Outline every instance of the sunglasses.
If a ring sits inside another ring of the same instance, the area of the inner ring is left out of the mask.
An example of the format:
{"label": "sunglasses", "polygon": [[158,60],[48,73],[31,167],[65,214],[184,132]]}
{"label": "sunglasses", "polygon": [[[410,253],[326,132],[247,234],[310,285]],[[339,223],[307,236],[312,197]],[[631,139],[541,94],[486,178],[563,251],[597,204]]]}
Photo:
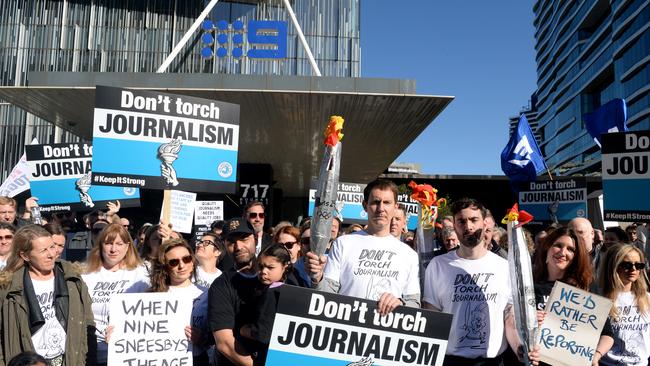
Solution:
{"label": "sunglasses", "polygon": [[643,270],[645,267],[645,263],[640,262],[634,263],[625,261],[625,262],[620,263],[619,268],[624,270],[625,271],[630,271],[634,269],[637,270]]}
{"label": "sunglasses", "polygon": [[254,219],[260,217],[258,218],[263,219],[265,218],[265,214],[263,213],[256,213],[252,212],[248,214],[249,219]]}
{"label": "sunglasses", "polygon": [[13,235],[6,235],[4,236],[0,236],[0,239],[3,239],[9,241],[13,239]]}
{"label": "sunglasses", "polygon": [[294,241],[295,242],[290,242],[278,243],[278,245],[284,246],[286,248],[290,250],[294,247],[294,245],[298,244],[298,243]]}
{"label": "sunglasses", "polygon": [[199,247],[206,247],[210,245],[212,245],[216,247],[216,243],[210,240],[205,239],[196,243],[196,246]]}
{"label": "sunglasses", "polygon": [[184,264],[188,264],[192,262],[193,259],[191,255],[187,255],[179,259],[177,258],[171,259],[167,261],[167,263],[168,267],[172,268],[177,267],[180,263],[181,261],[181,259]]}

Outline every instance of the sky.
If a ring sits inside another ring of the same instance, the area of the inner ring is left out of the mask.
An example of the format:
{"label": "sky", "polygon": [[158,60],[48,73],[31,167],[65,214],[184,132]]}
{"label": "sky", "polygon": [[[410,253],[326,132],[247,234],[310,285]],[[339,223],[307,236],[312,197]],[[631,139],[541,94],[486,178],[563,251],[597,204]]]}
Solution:
{"label": "sky", "polygon": [[412,79],[416,81],[417,94],[454,96],[455,98],[445,109],[395,161],[421,164],[421,174],[502,175],[499,155],[509,139],[509,116],[516,116],[536,89],[536,73],[532,0],[505,0],[495,1],[473,0],[403,0],[399,1],[377,0],[361,0],[361,77]]}

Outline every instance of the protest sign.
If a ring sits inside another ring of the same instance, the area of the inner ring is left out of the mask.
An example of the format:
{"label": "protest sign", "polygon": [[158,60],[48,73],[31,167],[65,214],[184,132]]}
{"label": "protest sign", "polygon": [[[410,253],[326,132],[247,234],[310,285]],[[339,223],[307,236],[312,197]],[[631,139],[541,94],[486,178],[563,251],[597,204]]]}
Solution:
{"label": "protest sign", "polygon": [[587,217],[587,188],[585,178],[571,178],[543,181],[537,181],[522,183],[520,186],[519,197],[519,208],[533,215],[536,221],[567,222],[576,217]]}
{"label": "protest sign", "polygon": [[91,185],[92,175],[92,161],[93,148],[90,144],[71,143],[69,144],[35,145],[26,145],[26,152],[27,162],[30,172],[30,187],[32,196],[38,197],[42,211],[61,211],[66,210],[103,208],[108,201],[120,200],[121,207],[130,207],[139,206],[139,188],[116,186],[112,187]]}
{"label": "protest sign", "polygon": [[23,154],[17,164],[15,165],[10,174],[0,187],[0,196],[13,197],[29,189],[30,189],[29,174],[29,169],[26,158],[26,154]]}
{"label": "protest sign", "polygon": [[123,293],[114,295],[110,303],[110,324],[114,327],[108,349],[108,364],[135,366],[139,365],[164,366],[191,366],[193,362],[190,342],[185,335],[184,327],[190,324],[193,301],[192,298],[176,296],[172,293]]}
{"label": "protest sign", "polygon": [[650,197],[647,193],[650,182],[650,130],[623,133],[611,133],[602,135],[602,179],[604,206],[604,219],[611,221],[625,221],[629,222],[650,220]]}
{"label": "protest sign", "polygon": [[181,95],[97,86],[93,131],[93,144],[95,152],[93,159],[93,184],[120,185],[158,189],[176,189],[197,192],[234,193],[236,189],[238,144],[239,140],[239,105]]}
{"label": "protest sign", "polygon": [[[367,214],[363,208],[362,204],[363,200],[363,194],[366,184],[350,183],[339,182],[338,187],[337,205],[341,210],[342,217],[345,223],[356,223],[365,224],[367,221]],[[413,230],[417,227],[418,207],[417,202],[410,199],[409,194],[398,194],[398,203],[404,206],[407,214],[407,226],[409,230]],[[316,186],[316,182],[312,181],[309,192],[308,215],[313,216],[315,202]]]}
{"label": "protest sign", "polygon": [[266,362],[266,366],[303,365],[315,364],[322,365],[370,365],[377,364],[389,366],[394,365],[442,365],[446,349],[452,318],[450,314],[400,306],[386,316],[379,316],[375,309],[378,302],[290,286],[282,286]]}
{"label": "protest sign", "polygon": [[611,300],[560,282],[556,281],[546,304],[544,320],[539,329],[538,342],[542,361],[555,365],[590,365],[602,330],[612,305]]}
{"label": "protest sign", "polygon": [[192,228],[192,240],[196,243],[200,241],[205,233],[210,232],[210,228],[209,226],[195,225]]}
{"label": "protest sign", "polygon": [[[363,200],[363,191],[366,185],[364,184],[338,182],[337,204],[337,208],[345,223],[365,223],[367,220],[367,214],[363,208],[362,204]],[[308,215],[313,216],[317,183],[316,181],[312,181],[310,187],[308,209]]]}
{"label": "protest sign", "polygon": [[[17,164],[14,167],[9,175],[0,186],[0,196],[13,197],[25,191],[30,189],[29,177],[30,171],[27,164],[26,153],[23,153]],[[38,144],[38,140],[34,138],[31,143],[33,145]]]}
{"label": "protest sign", "polygon": [[[192,224],[196,199],[196,193],[175,190],[171,190],[171,197],[169,211],[170,209],[170,223],[172,224],[173,230],[183,233],[190,233],[192,229]],[[163,212],[167,209],[166,205],[166,201],[163,201],[163,206],[161,210],[161,221],[163,218]]]}
{"label": "protest sign", "polygon": [[223,220],[224,215],[223,212],[223,201],[196,201],[195,207],[195,211],[194,224],[198,226],[210,226],[214,221],[219,220]]}
{"label": "protest sign", "polygon": [[[416,230],[418,221],[419,211],[419,207],[418,202],[412,199],[409,194],[398,194],[398,203],[403,206],[406,212],[406,218],[407,228],[410,230]],[[435,209],[437,210],[437,206]]]}

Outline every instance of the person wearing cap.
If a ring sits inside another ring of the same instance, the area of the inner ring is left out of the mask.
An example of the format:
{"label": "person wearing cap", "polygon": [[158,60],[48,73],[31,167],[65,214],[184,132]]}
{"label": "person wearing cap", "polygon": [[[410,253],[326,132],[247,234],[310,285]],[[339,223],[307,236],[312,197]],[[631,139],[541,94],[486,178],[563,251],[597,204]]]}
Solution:
{"label": "person wearing cap", "polygon": [[226,247],[227,254],[231,257],[234,264],[232,268],[228,269],[211,284],[209,291],[208,308],[209,326],[214,335],[216,347],[219,354],[219,365],[252,365],[260,345],[253,341],[240,336],[239,331],[243,325],[250,323],[250,319],[245,319],[245,314],[250,314],[254,312],[255,285],[257,281],[256,242],[252,225],[245,218],[233,218],[225,223],[222,234]]}

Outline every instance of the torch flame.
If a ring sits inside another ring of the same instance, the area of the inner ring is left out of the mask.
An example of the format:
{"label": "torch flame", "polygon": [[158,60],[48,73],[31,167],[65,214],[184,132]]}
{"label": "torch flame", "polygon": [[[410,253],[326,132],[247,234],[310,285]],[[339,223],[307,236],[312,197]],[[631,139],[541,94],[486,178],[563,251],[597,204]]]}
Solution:
{"label": "torch flame", "polygon": [[162,155],[163,154],[176,154],[180,151],[182,143],[180,139],[175,139],[166,144],[161,145],[158,150],[158,153]]}
{"label": "torch flame", "polygon": [[324,143],[328,146],[334,147],[342,138],[344,135],[341,133],[344,121],[343,117],[337,116],[331,116],[330,121],[325,131],[325,139]]}

